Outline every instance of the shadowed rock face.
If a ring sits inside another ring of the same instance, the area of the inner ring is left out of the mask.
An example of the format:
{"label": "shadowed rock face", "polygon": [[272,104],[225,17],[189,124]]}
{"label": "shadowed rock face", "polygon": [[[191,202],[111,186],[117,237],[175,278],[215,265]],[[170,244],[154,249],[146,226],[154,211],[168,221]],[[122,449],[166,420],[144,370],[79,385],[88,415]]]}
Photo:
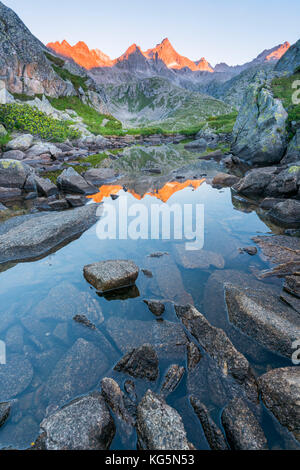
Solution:
{"label": "shadowed rock face", "polygon": [[47,49],[38,39],[34,37],[17,15],[0,1],[0,75],[5,77],[4,81],[9,91],[16,93],[35,94],[44,93],[51,96],[57,96],[70,93],[75,94],[75,90],[71,84],[64,81],[54,72],[50,63],[47,59],[44,53]]}

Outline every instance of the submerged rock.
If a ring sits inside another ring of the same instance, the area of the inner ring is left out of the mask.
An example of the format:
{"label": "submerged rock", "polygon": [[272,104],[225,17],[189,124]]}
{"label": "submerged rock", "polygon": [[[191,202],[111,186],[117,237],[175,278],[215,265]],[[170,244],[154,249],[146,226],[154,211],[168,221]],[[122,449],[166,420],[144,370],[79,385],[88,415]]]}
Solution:
{"label": "submerged rock", "polygon": [[182,321],[184,325],[208,354],[216,363],[225,376],[231,375],[238,384],[243,387],[251,401],[256,401],[258,392],[256,381],[249,364],[247,360],[233,345],[223,330],[213,327],[200,312],[197,311],[195,307],[188,305],[186,306],[175,306],[176,313],[178,317]]}
{"label": "submerged rock", "polygon": [[127,353],[117,364],[114,369],[119,372],[127,373],[132,376],[136,378],[147,379],[151,381],[155,381],[158,377],[159,372],[158,365],[159,367],[159,362],[157,354],[154,348],[149,344],[145,344]]}
{"label": "submerged rock", "polygon": [[74,209],[69,211],[32,214],[12,218],[2,223],[0,229],[0,263],[16,260],[20,261],[33,258],[44,255],[62,243],[72,239],[82,233],[96,223],[99,213],[97,216],[98,205],[92,204],[81,208]]}
{"label": "submerged rock", "polygon": [[188,441],[185,429],[181,418],[177,411],[166,404],[162,398],[154,394],[152,391],[148,390],[138,407],[137,412],[137,430],[139,447],[144,450],[190,450],[191,446]]}
{"label": "submerged rock", "polygon": [[184,358],[186,353],[186,346],[188,341],[184,331],[181,325],[167,321],[159,322],[154,322],[135,320],[129,320],[118,317],[111,317],[105,324],[108,332],[119,349],[125,354],[131,349],[137,348],[145,344],[151,344],[154,348],[159,356],[165,359],[168,358],[175,360]]}
{"label": "submerged rock", "polygon": [[223,269],[225,265],[225,261],[222,255],[218,253],[213,252],[204,250],[190,251],[186,250],[184,245],[175,245],[175,257],[178,264],[183,267],[187,269],[209,269],[211,266],[219,269]]}
{"label": "submerged rock", "polygon": [[94,387],[109,367],[109,360],[100,348],[96,347],[93,343],[87,341],[80,337],[60,360],[52,371],[45,385],[43,395],[43,399],[46,403],[60,406],[77,396],[88,392]]}
{"label": "submerged rock", "polygon": [[27,389],[31,382],[33,377],[33,369],[31,364],[27,358],[20,354],[8,354],[7,357],[7,364],[0,364],[0,401],[6,401],[11,399],[19,395]]}
{"label": "submerged rock", "polygon": [[95,287],[99,292],[104,292],[134,285],[139,273],[139,269],[133,261],[125,260],[109,260],[84,266],[84,275],[87,281]]}
{"label": "submerged rock", "polygon": [[207,440],[211,450],[228,450],[228,446],[225,439],[223,434],[219,427],[217,426],[210,416],[208,411],[204,404],[200,402],[197,398],[192,396],[190,399],[191,404],[193,407],[196,414],[200,421]]}
{"label": "submerged rock", "polygon": [[43,450],[105,450],[109,448],[115,434],[115,426],[104,399],[98,391],[91,394],[75,400],[63,408],[42,421],[41,426],[41,434],[36,443],[36,448]]}
{"label": "submerged rock", "polygon": [[275,369],[267,373],[260,377],[258,383],[260,392],[261,392],[263,401],[270,410],[284,427],[285,425],[295,436],[300,443],[300,407],[299,403],[300,391],[300,367],[286,367],[288,368]]}
{"label": "submerged rock", "polygon": [[165,306],[161,301],[155,300],[144,300],[144,302],[148,307],[151,313],[158,317],[161,317],[165,311]]}
{"label": "submerged rock", "polygon": [[300,318],[298,314],[275,297],[250,289],[245,290],[227,284],[225,288],[225,295],[228,311],[230,321],[239,329],[265,347],[290,359],[293,351],[292,346],[293,341],[300,338]]}
{"label": "submerged rock", "polygon": [[242,399],[234,399],[224,408],[222,415],[222,423],[226,432],[226,436],[232,450],[267,450],[267,440],[259,423],[253,413]]}

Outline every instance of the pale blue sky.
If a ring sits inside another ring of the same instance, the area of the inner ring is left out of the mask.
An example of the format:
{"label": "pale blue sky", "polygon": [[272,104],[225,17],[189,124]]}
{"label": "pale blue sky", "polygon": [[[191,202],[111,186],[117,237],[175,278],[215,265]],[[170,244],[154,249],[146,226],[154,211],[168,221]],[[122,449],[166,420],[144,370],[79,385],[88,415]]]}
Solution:
{"label": "pale blue sky", "polygon": [[287,40],[293,44],[300,36],[300,0],[153,0],[149,1],[141,0],[53,0],[44,1],[36,0],[4,0],[4,4],[12,8],[16,12],[35,35],[44,43],[64,39],[73,44],[83,39],[91,48],[98,48],[113,58],[120,56],[133,42],[137,43],[144,50],[154,46],[164,38],[168,37],[177,51],[195,61],[204,56],[214,65],[219,62],[226,62],[231,65],[248,61],[255,57],[264,49],[268,49]]}

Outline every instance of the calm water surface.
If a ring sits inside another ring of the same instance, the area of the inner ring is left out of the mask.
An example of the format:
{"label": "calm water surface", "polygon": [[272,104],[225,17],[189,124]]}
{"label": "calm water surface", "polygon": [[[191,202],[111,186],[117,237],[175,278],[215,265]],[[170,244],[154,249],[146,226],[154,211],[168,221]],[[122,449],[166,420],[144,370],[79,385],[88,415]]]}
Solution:
{"label": "calm water surface", "polygon": [[[0,340],[6,341],[10,380],[25,384],[15,397],[11,416],[6,424],[0,431],[0,447],[28,448],[39,434],[39,425],[43,418],[70,399],[98,388],[101,378],[108,376],[114,377],[122,387],[126,377],[112,371],[114,365],[131,346],[148,342],[148,333],[160,325],[142,301],[146,298],[168,299],[180,303],[192,298],[195,305],[214,325],[224,328],[235,342],[238,349],[244,353],[257,373],[261,374],[270,368],[291,364],[287,360],[266,351],[236,330],[234,334],[222,305],[223,299],[216,299],[209,288],[211,276],[220,269],[212,267],[205,269],[186,269],[177,257],[177,246],[185,243],[175,240],[99,240],[96,235],[96,228],[92,227],[78,239],[50,255],[38,261],[17,264],[0,273]],[[225,269],[230,282],[232,271],[250,274],[267,266],[258,256],[253,257],[239,253],[239,248],[252,245],[251,236],[270,233],[269,227],[253,212],[245,212],[234,207],[230,189],[213,189],[203,178],[175,180],[172,185],[166,185],[154,179],[141,183],[141,178],[132,176],[126,193],[122,188],[122,184],[102,187],[95,200],[113,204],[117,212],[120,199],[112,200],[109,194],[116,194],[126,199],[129,207],[133,204],[143,204],[149,209],[152,204],[205,204],[205,238],[204,249],[222,255],[225,261]],[[101,297],[83,278],[83,267],[88,264],[107,259],[133,259],[140,268],[152,271],[154,278],[149,278],[141,272],[136,283],[137,289],[126,294],[125,298]],[[106,357],[98,373],[92,375],[84,362],[75,367],[74,396],[70,397],[57,389],[59,380],[53,380],[53,371],[65,357],[78,338],[82,338],[98,347]],[[167,401],[178,410],[183,417],[190,440],[200,449],[208,449],[204,435],[187,399],[188,385],[186,376],[176,391],[168,397]],[[149,387],[158,392],[166,370],[173,363],[186,365],[186,355],[181,351],[172,356],[160,352],[160,378],[155,384],[136,381],[139,399]],[[263,410],[262,422],[271,446],[286,448],[288,444],[268,412]],[[213,398],[208,385],[202,392],[202,398],[219,424],[221,411],[224,404]],[[136,438],[134,434],[125,438],[118,430],[111,449],[136,449]],[[102,337],[73,322],[73,316],[78,313],[85,314],[95,322]],[[217,163],[203,162],[203,174],[213,175],[220,170]],[[170,302],[163,320],[180,324]],[[170,253],[161,258],[148,258],[152,252],[165,252]],[[0,383],[0,401],[10,398],[4,394]],[[208,382],[210,377],[208,360],[207,371]],[[0,366],[1,375],[7,366]],[[282,283],[275,279],[274,286]],[[28,372],[28,362],[33,369]],[[210,379],[214,381],[213,372]]]}

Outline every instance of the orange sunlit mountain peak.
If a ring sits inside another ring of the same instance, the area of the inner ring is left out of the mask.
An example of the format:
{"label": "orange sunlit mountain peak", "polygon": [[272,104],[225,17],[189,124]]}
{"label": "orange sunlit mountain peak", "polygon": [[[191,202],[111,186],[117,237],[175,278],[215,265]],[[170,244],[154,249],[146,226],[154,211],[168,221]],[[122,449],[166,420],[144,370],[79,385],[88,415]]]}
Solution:
{"label": "orange sunlit mountain peak", "polygon": [[[155,48],[149,49],[144,53],[147,58],[152,59],[159,58],[169,69],[177,69],[188,68],[193,71],[201,70],[197,64],[186,57],[179,54],[174,48],[168,38],[165,38],[161,43],[157,44]],[[211,66],[209,71],[213,72],[213,68],[212,70]]]}
{"label": "orange sunlit mountain peak", "polygon": [[287,40],[286,42],[282,44],[276,49],[267,56],[266,59],[268,61],[275,60],[279,60],[287,51],[291,46],[289,42]]}
{"label": "orange sunlit mountain peak", "polygon": [[113,63],[109,56],[108,56],[98,49],[89,49],[85,42],[81,41],[77,42],[73,47],[65,40],[60,43],[59,41],[52,43],[47,44],[47,47],[53,51],[57,54],[65,57],[73,59],[77,64],[84,68],[89,70],[93,68],[102,67],[111,67]]}

